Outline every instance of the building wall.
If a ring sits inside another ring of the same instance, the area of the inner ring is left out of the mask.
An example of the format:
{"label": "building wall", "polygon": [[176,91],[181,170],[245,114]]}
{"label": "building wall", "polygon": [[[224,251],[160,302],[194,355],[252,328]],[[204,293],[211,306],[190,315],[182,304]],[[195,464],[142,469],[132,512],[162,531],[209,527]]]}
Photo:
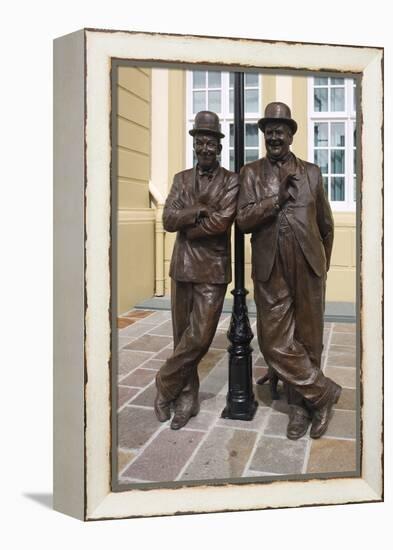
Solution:
{"label": "building wall", "polygon": [[[335,228],[335,236],[331,264],[327,282],[327,300],[341,302],[355,302],[356,290],[356,213],[334,212]],[[307,77],[302,76],[278,75],[264,74],[262,80],[261,114],[266,104],[272,101],[283,101],[291,106],[293,117],[297,120],[299,128],[294,138],[292,149],[298,157],[308,160],[308,127]],[[169,158],[169,182],[174,173],[184,168],[185,148],[185,141],[184,130],[186,117],[185,94],[185,74],[180,71],[170,71],[169,99],[171,124]],[[245,235],[245,276],[246,286],[252,295],[253,288],[251,277],[251,256],[250,235]],[[170,283],[168,275],[169,266],[175,235],[166,233],[165,238],[165,257],[166,293],[170,293]],[[262,143],[260,154],[264,155],[264,147]],[[233,287],[233,283],[228,289],[228,295]]]}
{"label": "building wall", "polygon": [[[186,153],[185,149],[186,135],[186,73],[182,70],[169,70],[168,79],[168,104],[169,122],[168,133],[168,193],[173,180],[173,176],[178,172],[185,169],[185,163]],[[165,293],[170,294],[170,285],[169,270],[171,257],[176,235],[175,233],[165,233],[165,250],[164,254],[165,270]]]}
{"label": "building wall", "polygon": [[149,189],[150,169],[151,105],[151,70],[137,67],[120,67],[118,77],[118,145],[117,149],[118,159],[118,245],[117,288],[119,313],[127,311],[137,303],[152,296],[154,291],[154,210],[150,208]]}

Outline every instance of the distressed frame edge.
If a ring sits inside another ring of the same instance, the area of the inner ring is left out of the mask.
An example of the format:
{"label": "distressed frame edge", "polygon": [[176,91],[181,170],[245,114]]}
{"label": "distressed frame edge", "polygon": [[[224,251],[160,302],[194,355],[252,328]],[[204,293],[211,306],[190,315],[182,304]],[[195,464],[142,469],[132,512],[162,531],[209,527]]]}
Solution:
{"label": "distressed frame edge", "polygon": [[85,31],[81,30],[53,40],[53,118],[54,122],[53,175],[54,184],[53,203],[54,228],[53,233],[54,273],[53,300],[54,341],[53,362],[53,505],[55,510],[82,520],[86,518],[85,455],[85,425],[84,396],[85,374],[84,370],[85,288],[84,208],[85,180]]}
{"label": "distressed frame edge", "polygon": [[[368,483],[366,478],[362,477],[356,480],[351,480],[351,485],[354,490],[356,482],[358,482],[358,487],[361,487],[363,491],[368,492],[367,502],[369,502],[382,500],[383,496],[383,481],[382,462],[381,466],[376,468],[376,474],[372,483],[370,478]],[[105,497],[100,500],[98,505],[89,507],[86,511],[86,519],[95,519],[111,517],[129,517],[134,516],[134,514],[118,515],[107,515],[109,510],[106,505],[112,506],[112,497],[115,493],[108,491],[105,496]],[[380,47],[374,49],[366,47],[368,51],[373,50],[374,54],[370,62],[377,60],[379,55],[380,68],[382,67],[383,59],[383,51]],[[380,297],[379,316],[378,314],[379,324],[377,321],[378,329],[382,320],[382,301],[383,297],[382,288],[380,288],[380,294],[377,295]],[[168,514],[181,513],[193,513],[191,512],[200,513],[206,510],[206,505],[204,505],[205,510],[199,510],[199,511],[187,509],[172,511],[168,512]],[[200,488],[206,489],[207,488],[198,486],[197,488],[177,489],[170,489],[171,492],[177,492],[179,497],[183,491],[195,491]],[[270,506],[267,502],[266,505],[256,507],[252,506],[245,509],[259,509],[273,507],[285,507],[285,505]],[[155,514],[154,512],[145,514],[142,513],[136,514],[138,518],[151,515],[168,515],[164,512]],[[382,167],[379,166],[381,174],[379,178],[380,182],[381,192],[383,189],[383,182]],[[382,203],[378,206],[377,204],[377,214],[380,214],[378,219],[382,219]],[[163,489],[152,489],[150,492],[152,499],[155,493],[168,490]],[[317,501],[314,499],[313,505],[321,504],[327,504],[324,496],[322,501]],[[381,410],[382,408],[382,385],[381,388],[377,388],[377,392],[381,398]],[[381,338],[379,351],[382,365],[382,340]],[[379,456],[383,457],[382,440],[379,449],[380,451]],[[215,509],[209,510],[209,512],[218,511],[225,511],[222,507]],[[364,501],[359,495],[353,502],[359,502]],[[383,123],[382,116],[383,111],[382,106],[379,110],[381,118],[381,124]],[[326,484],[333,480],[322,482],[321,486],[326,487]],[[126,492],[128,493],[138,494],[137,489],[132,491]],[[341,502],[335,501],[333,502],[329,502],[329,504],[338,504]],[[239,44],[239,39],[227,39],[232,40]],[[342,46],[346,49],[351,49],[351,46]],[[298,504],[298,506],[311,505],[311,504]],[[233,511],[241,509],[239,508],[231,508]],[[382,418],[382,411],[380,411],[379,418]],[[281,482],[287,484],[295,483],[286,481],[287,482]],[[318,49],[321,47],[316,45],[314,49]],[[348,480],[340,480],[340,484]],[[381,72],[381,85],[382,87],[382,69]],[[383,97],[383,88],[381,94],[382,92],[381,102]],[[95,30],[94,32],[95,38],[97,38]],[[206,40],[210,40],[210,37],[206,37]],[[297,69],[297,67],[293,67],[292,70]],[[381,274],[381,270],[379,267],[379,274]],[[291,504],[288,506],[295,506],[295,504]],[[382,432],[382,425],[379,430]],[[208,487],[209,490],[212,490],[212,487]],[[255,42],[259,42],[263,43],[263,40]],[[364,72],[366,67],[362,68]],[[378,143],[382,140],[379,138]],[[300,482],[303,483],[311,483],[309,482]],[[139,35],[144,33],[136,33]],[[365,491],[368,487],[369,491]],[[89,36],[92,31],[89,31]],[[367,136],[369,130],[367,129]],[[117,31],[113,31],[114,34]],[[166,38],[169,35],[165,35]],[[282,43],[278,43],[280,46]],[[380,335],[382,339],[382,333]],[[379,229],[381,232],[381,227]]]}

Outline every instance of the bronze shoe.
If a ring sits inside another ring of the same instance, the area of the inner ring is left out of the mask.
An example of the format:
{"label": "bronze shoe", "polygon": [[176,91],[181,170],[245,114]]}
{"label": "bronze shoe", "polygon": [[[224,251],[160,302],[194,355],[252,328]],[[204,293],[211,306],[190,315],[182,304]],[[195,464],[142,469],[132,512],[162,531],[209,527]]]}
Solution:
{"label": "bronze shoe", "polygon": [[342,389],[340,386],[332,382],[334,385],[333,390],[327,403],[321,408],[315,411],[313,415],[312,423],[310,433],[311,438],[316,439],[320,438],[326,431],[328,427],[329,423],[331,419],[333,407],[338,401],[340,397]]}
{"label": "bronze shoe", "polygon": [[163,395],[160,388],[160,381],[158,373],[156,377],[156,381],[157,393],[154,402],[154,410],[157,418],[160,422],[164,422],[170,419],[171,414],[170,411],[170,403]]}
{"label": "bronze shoe", "polygon": [[190,419],[198,414],[200,408],[198,400],[189,405],[183,403],[179,404],[175,404],[175,413],[170,426],[171,429],[176,430],[180,429],[186,425]]}
{"label": "bronze shoe", "polygon": [[289,421],[287,427],[287,437],[292,440],[296,440],[302,437],[307,433],[308,427],[310,423],[310,417],[307,411],[303,408],[299,406],[295,405],[290,405],[289,416]]}

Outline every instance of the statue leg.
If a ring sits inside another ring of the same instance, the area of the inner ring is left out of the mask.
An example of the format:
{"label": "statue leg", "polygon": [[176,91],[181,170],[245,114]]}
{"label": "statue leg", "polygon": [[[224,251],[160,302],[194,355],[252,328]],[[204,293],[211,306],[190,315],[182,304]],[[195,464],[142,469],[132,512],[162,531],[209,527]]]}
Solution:
{"label": "statue leg", "polygon": [[[193,415],[197,414],[199,409],[198,400],[199,381],[197,368],[199,363],[208,350],[215,333],[221,312],[226,290],[226,284],[188,283],[191,294],[189,315],[184,330],[178,332],[174,337],[175,344],[173,353],[161,368],[159,374],[159,382],[164,393],[170,400],[175,402],[175,416],[172,422],[174,429],[178,429]],[[175,417],[179,418],[179,415],[183,417],[179,422],[175,421]],[[182,306],[177,297],[178,308]]]}

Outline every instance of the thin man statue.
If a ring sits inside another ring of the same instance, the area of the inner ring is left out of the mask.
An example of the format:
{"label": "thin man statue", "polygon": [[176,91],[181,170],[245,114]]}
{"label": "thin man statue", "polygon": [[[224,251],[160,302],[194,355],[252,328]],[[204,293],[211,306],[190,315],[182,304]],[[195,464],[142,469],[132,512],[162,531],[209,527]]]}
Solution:
{"label": "thin man statue", "polygon": [[211,111],[201,111],[196,115],[193,128],[188,132],[193,136],[197,165],[192,169],[185,170],[175,175],[172,186],[164,207],[163,220],[165,230],[177,234],[170,267],[171,287],[171,301],[174,347],[173,353],[161,368],[156,378],[157,393],[154,404],[156,416],[160,422],[170,420],[172,408],[174,412],[170,427],[176,430],[186,425],[190,418],[199,412],[199,388],[198,365],[208,350],[217,328],[228,284],[231,280],[231,262],[230,229],[235,216],[239,186],[238,175],[221,167],[217,159],[222,149],[220,141],[223,137],[218,116]]}
{"label": "thin man statue", "polygon": [[325,299],[326,278],[332,251],[334,228],[331,210],[323,188],[321,172],[317,165],[299,159],[289,150],[298,124],[292,119],[290,108],[282,102],[274,102],[267,105],[264,117],[257,122],[264,135],[266,148],[266,157],[244,166],[241,172],[237,219],[238,226],[246,233],[252,233],[252,274],[257,315],[257,329],[259,345],[270,371],[286,384],[289,406],[288,438],[297,439],[305,435],[311,422],[310,436],[317,439],[326,432],[334,405],[340,397],[341,387],[332,380],[324,376],[321,369]]}

